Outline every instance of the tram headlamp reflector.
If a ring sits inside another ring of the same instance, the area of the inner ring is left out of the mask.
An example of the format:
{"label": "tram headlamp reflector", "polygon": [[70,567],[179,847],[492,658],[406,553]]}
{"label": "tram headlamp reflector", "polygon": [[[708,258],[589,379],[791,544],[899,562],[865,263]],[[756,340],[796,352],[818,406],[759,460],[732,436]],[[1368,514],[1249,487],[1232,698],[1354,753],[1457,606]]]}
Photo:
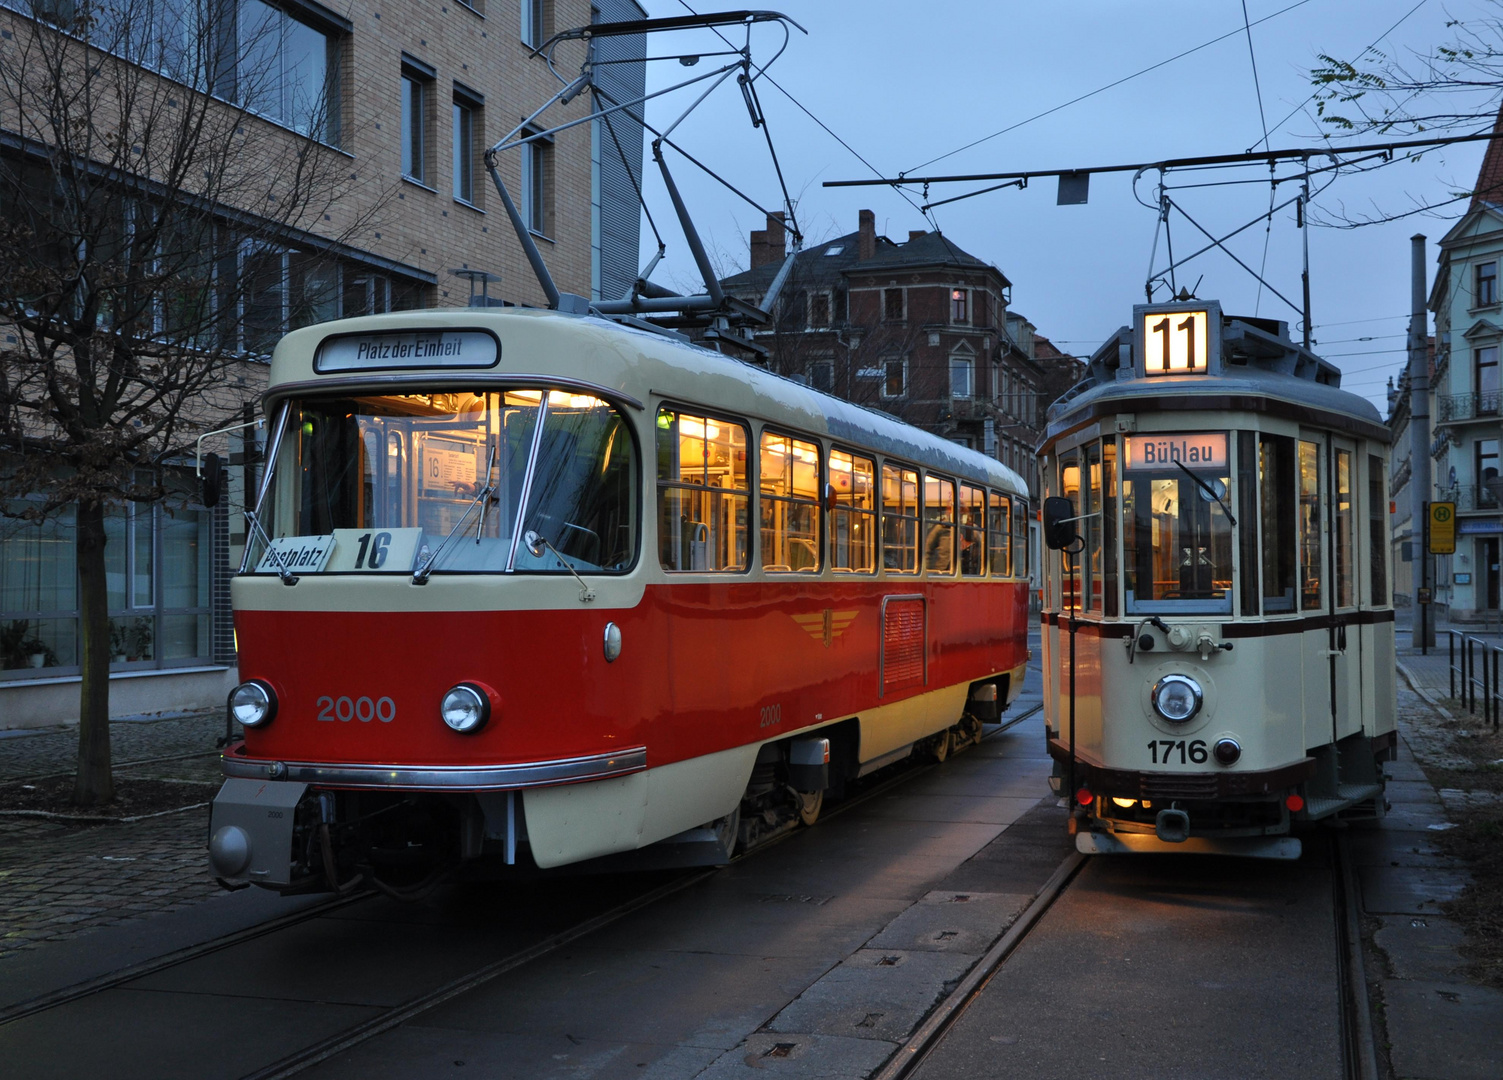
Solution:
{"label": "tram headlamp reflector", "polygon": [[276,695],[270,685],[259,680],[251,680],[237,686],[229,695],[228,708],[231,718],[246,728],[254,728],[266,724],[275,716],[277,705]]}
{"label": "tram headlamp reflector", "polygon": [[1186,723],[1197,714],[1203,702],[1203,692],[1199,684],[1190,677],[1179,674],[1169,674],[1160,679],[1153,688],[1151,698],[1154,709],[1166,720],[1175,723]]}
{"label": "tram headlamp reflector", "polygon": [[450,689],[444,696],[441,703],[441,715],[444,723],[454,731],[462,733],[472,733],[482,728],[490,716],[490,698],[477,687],[462,683]]}
{"label": "tram headlamp reflector", "polygon": [[1137,804],[1135,799],[1119,797],[1112,797],[1112,802],[1117,806],[1124,809],[1133,807]]}

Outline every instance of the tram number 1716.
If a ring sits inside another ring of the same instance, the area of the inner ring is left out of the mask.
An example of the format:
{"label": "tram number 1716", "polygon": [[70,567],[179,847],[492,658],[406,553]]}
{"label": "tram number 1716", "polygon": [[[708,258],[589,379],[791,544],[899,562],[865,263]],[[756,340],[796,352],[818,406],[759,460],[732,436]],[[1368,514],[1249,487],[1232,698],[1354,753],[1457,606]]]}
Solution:
{"label": "tram number 1716", "polygon": [[1196,739],[1188,743],[1184,740],[1159,740],[1151,741],[1147,744],[1154,764],[1169,764],[1173,753],[1177,750],[1179,764],[1193,763],[1198,764],[1207,762],[1208,752],[1206,741]]}

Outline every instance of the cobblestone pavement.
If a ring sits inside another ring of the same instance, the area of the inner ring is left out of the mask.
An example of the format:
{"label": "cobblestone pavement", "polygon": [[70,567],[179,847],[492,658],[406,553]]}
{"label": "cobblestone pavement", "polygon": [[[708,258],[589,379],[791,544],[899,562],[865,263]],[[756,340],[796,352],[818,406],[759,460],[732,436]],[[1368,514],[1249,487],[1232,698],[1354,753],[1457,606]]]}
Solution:
{"label": "cobblestone pavement", "polygon": [[[216,741],[224,735],[224,714],[216,711],[163,719],[116,721],[111,724],[112,758],[118,763],[151,758],[209,752],[216,750]],[[75,766],[78,746],[77,725],[38,731],[0,732],[0,780],[31,776],[71,772]]]}
{"label": "cobblestone pavement", "polygon": [[[127,823],[82,827],[43,820],[0,815],[0,962],[16,951],[146,915],[174,911],[224,894],[209,874],[205,852],[208,807],[201,807]],[[176,759],[115,770],[117,778],[145,778],[216,783],[220,777],[215,741],[223,734],[223,713],[218,712],[175,718],[117,722],[112,725],[112,752],[116,762],[167,757]],[[71,771],[75,764],[77,728],[69,727],[0,738],[0,780]],[[189,787],[184,801],[201,802],[209,792]]]}

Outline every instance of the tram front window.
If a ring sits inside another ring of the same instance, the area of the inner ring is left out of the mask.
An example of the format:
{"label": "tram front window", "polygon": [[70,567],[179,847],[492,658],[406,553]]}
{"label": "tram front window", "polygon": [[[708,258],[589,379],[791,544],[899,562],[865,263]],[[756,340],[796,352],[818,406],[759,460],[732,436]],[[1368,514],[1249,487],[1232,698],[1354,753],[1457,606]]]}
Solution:
{"label": "tram front window", "polygon": [[635,555],[638,480],[634,445],[623,419],[610,404],[587,394],[534,390],[364,396],[291,402],[262,515],[262,527],[275,541],[273,555],[259,535],[253,537],[249,564],[259,571],[276,570],[279,556],[297,572],[412,572],[431,561],[431,572],[579,572],[626,570]]}
{"label": "tram front window", "polygon": [[1129,436],[1122,480],[1126,601],[1128,614],[1185,611],[1231,613],[1232,529],[1228,514],[1230,482],[1225,432],[1205,435]]}

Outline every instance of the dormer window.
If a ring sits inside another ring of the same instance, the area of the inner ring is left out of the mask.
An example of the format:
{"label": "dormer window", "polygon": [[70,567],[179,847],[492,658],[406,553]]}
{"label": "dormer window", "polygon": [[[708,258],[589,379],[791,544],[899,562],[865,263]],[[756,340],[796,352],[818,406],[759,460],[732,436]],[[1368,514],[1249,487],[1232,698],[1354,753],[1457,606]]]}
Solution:
{"label": "dormer window", "polygon": [[843,245],[836,244],[826,248],[823,254],[827,257],[837,256],[841,254],[843,250]]}

